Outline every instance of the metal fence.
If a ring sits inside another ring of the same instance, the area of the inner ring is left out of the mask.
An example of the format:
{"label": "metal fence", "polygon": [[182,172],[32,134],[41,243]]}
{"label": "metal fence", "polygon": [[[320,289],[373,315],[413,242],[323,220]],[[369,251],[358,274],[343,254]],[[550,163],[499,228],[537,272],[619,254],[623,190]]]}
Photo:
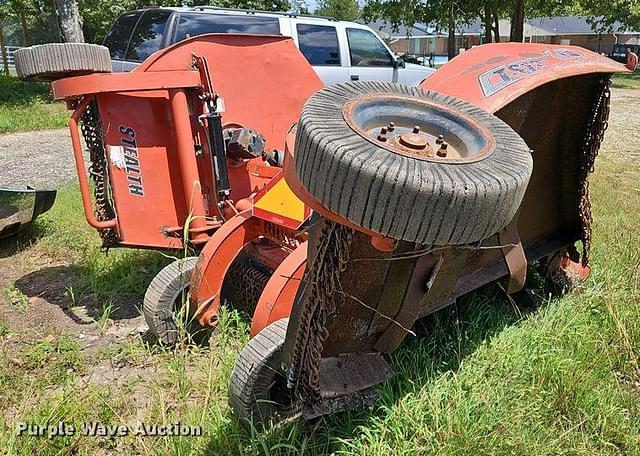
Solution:
{"label": "metal fence", "polygon": [[[21,48],[17,46],[6,46],[7,54],[7,59],[9,66],[14,66],[14,53],[17,49]],[[4,59],[3,54],[2,56],[0,52],[0,70],[4,65]]]}

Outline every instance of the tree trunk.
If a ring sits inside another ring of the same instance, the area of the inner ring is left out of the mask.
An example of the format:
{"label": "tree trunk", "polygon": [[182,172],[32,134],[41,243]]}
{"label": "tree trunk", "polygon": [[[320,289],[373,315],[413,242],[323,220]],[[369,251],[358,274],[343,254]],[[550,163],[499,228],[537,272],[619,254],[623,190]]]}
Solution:
{"label": "tree trunk", "polygon": [[484,27],[485,31],[484,38],[484,43],[488,43],[492,42],[492,21],[491,14],[487,5],[485,5],[484,8]]}
{"label": "tree trunk", "polygon": [[9,74],[8,54],[5,46],[3,30],[3,25],[1,21],[0,22],[0,52],[2,57],[3,63],[3,73],[8,76]]}
{"label": "tree trunk", "polygon": [[26,17],[26,15],[23,11],[19,11],[19,18],[21,26],[23,37],[23,44],[26,48],[27,47],[31,45],[31,41],[29,29]]}
{"label": "tree trunk", "polygon": [[515,3],[514,9],[512,17],[510,35],[510,41],[515,42],[524,42],[524,21],[525,15],[524,0],[517,0]]}
{"label": "tree trunk", "polygon": [[75,0],[54,0],[57,13],[58,23],[60,30],[60,34],[62,38],[63,42],[84,42],[84,37],[82,29],[82,23],[81,18],[77,4]]}
{"label": "tree trunk", "polygon": [[499,24],[499,20],[498,16],[496,12],[492,13],[494,25],[494,42],[498,43],[501,41],[500,34]]}
{"label": "tree trunk", "polygon": [[453,12],[454,5],[452,1],[451,3],[448,20],[448,56],[449,60],[453,59],[457,54],[456,46],[455,27],[455,20]]}

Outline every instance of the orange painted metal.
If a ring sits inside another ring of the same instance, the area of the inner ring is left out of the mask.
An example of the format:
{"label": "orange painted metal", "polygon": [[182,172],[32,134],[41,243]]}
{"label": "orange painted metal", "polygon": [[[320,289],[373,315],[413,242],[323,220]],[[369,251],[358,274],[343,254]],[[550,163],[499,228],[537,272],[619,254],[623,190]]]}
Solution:
{"label": "orange painted metal", "polygon": [[585,281],[590,274],[591,270],[590,265],[582,265],[581,262],[572,260],[570,255],[566,249],[553,255],[550,260],[548,266],[550,270],[554,272],[562,270],[570,277],[574,278],[580,281]]}
{"label": "orange painted metal", "polygon": [[[213,88],[224,99],[223,125],[236,124],[259,131],[265,138],[265,148],[283,150],[286,135],[291,125],[297,121],[304,103],[311,95],[325,86],[289,37],[277,35],[209,34],[190,38],[154,54],[134,71],[155,72],[164,72],[190,68],[194,54],[207,57]],[[241,199],[233,195],[234,200]]]}
{"label": "orange painted metal", "polygon": [[251,337],[255,336],[258,332],[271,323],[289,316],[293,305],[294,299],[305,269],[307,257],[307,241],[297,247],[290,255],[285,258],[280,265],[274,272],[268,282],[259,300],[251,322]]}
{"label": "orange painted metal", "polygon": [[190,281],[190,299],[191,307],[195,310],[199,322],[204,326],[214,326],[217,322],[217,316],[221,302],[221,292],[224,279],[231,264],[244,247],[252,241],[258,239],[261,233],[261,224],[259,220],[252,216],[251,211],[247,210],[231,218],[219,228],[205,245],[199,257],[197,264]]}
{"label": "orange painted metal", "polygon": [[[324,85],[289,37],[232,34],[195,36],[156,53],[130,73],[96,74],[62,79],[52,84],[55,98],[66,98],[71,107],[79,97],[95,96],[99,113],[106,151],[112,203],[117,217],[118,244],[124,246],[174,249],[183,247],[182,228],[190,216],[190,242],[201,245],[227,217],[238,211],[232,206],[218,207],[211,157],[204,129],[199,125],[198,116],[204,113],[203,102],[198,97],[209,81],[202,81],[200,72],[195,67],[198,60],[208,61],[211,86],[224,101],[223,125],[243,126],[257,130],[266,138],[266,148],[282,150],[287,129],[295,122],[306,99]],[[268,183],[280,170],[258,158],[240,162],[228,161],[232,201],[246,201]],[[91,220],[92,208],[88,206],[84,211],[93,227],[102,227],[102,222]],[[74,144],[74,155],[83,154],[76,130]],[[83,191],[84,202],[90,201],[87,191]]]}
{"label": "orange painted metal", "polygon": [[605,73],[628,72],[629,69],[607,57],[577,46],[570,46],[522,43],[493,43],[475,47],[457,56],[420,84],[421,88],[463,99],[489,112],[495,112],[517,98],[546,83],[568,77],[591,73]]}
{"label": "orange painted metal", "polygon": [[71,136],[78,179],[85,217],[88,223],[93,227],[97,229],[102,229],[113,228],[117,226],[117,222],[115,219],[107,221],[98,221],[95,216],[93,206],[91,199],[86,171],[86,165],[84,161],[83,153],[78,130],[78,119],[84,112],[87,106],[92,100],[91,98],[86,98],[78,104],[69,121],[69,127]]}
{"label": "orange painted metal", "polygon": [[51,82],[53,95],[56,100],[85,96],[91,94],[135,92],[157,90],[163,90],[179,88],[198,87],[202,85],[198,71],[175,70],[170,73],[158,73],[134,71],[127,73],[98,73],[82,76],[70,77]]}
{"label": "orange painted metal", "polygon": [[186,205],[189,209],[190,221],[188,229],[193,231],[191,238],[196,241],[208,238],[208,234],[201,229],[207,227],[205,209],[203,196],[195,154],[193,142],[193,136],[189,118],[189,111],[185,92],[181,89],[171,89],[169,95],[176,136],[176,148],[181,171],[183,192]]}

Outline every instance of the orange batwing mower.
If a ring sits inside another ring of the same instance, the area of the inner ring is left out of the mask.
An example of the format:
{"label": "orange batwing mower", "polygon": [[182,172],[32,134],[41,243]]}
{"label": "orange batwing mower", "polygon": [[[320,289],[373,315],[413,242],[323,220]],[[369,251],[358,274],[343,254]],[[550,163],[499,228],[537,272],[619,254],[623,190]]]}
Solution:
{"label": "orange batwing mower", "polygon": [[[374,387],[394,374],[383,357],[397,349],[417,319],[453,303],[455,299],[488,283],[506,278],[508,294],[523,290],[528,264],[537,263],[553,287],[561,291],[588,275],[591,225],[588,178],[608,123],[611,74],[635,68],[635,55],[626,66],[579,47],[513,43],[480,45],[451,60],[417,88],[368,80],[325,87],[289,37],[227,34],[193,37],[156,53],[130,73],[111,73],[107,49],[95,45],[65,44],[36,46],[16,52],[16,64],[21,77],[52,80],[53,93],[73,110],[70,129],[86,220],[100,233],[105,246],[197,251],[198,256],[180,259],[160,271],[145,293],[144,314],[151,330],[165,345],[177,342],[175,314],[184,306],[195,322],[194,331],[216,327],[220,307],[227,301],[251,314],[251,340],[236,360],[230,385],[231,404],[242,421],[258,426],[302,412],[307,419],[372,402],[376,396]],[[89,163],[85,162],[80,133],[87,147]]]}

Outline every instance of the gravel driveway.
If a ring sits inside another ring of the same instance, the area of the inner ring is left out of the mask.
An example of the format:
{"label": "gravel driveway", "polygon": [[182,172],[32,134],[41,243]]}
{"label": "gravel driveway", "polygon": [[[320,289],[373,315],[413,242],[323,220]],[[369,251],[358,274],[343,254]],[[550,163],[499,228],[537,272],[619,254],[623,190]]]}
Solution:
{"label": "gravel driveway", "polygon": [[62,183],[75,179],[76,174],[70,138],[68,129],[60,129],[58,130],[51,130],[15,133],[0,135],[0,187],[8,187],[19,188],[28,185],[39,188],[54,187]]}

